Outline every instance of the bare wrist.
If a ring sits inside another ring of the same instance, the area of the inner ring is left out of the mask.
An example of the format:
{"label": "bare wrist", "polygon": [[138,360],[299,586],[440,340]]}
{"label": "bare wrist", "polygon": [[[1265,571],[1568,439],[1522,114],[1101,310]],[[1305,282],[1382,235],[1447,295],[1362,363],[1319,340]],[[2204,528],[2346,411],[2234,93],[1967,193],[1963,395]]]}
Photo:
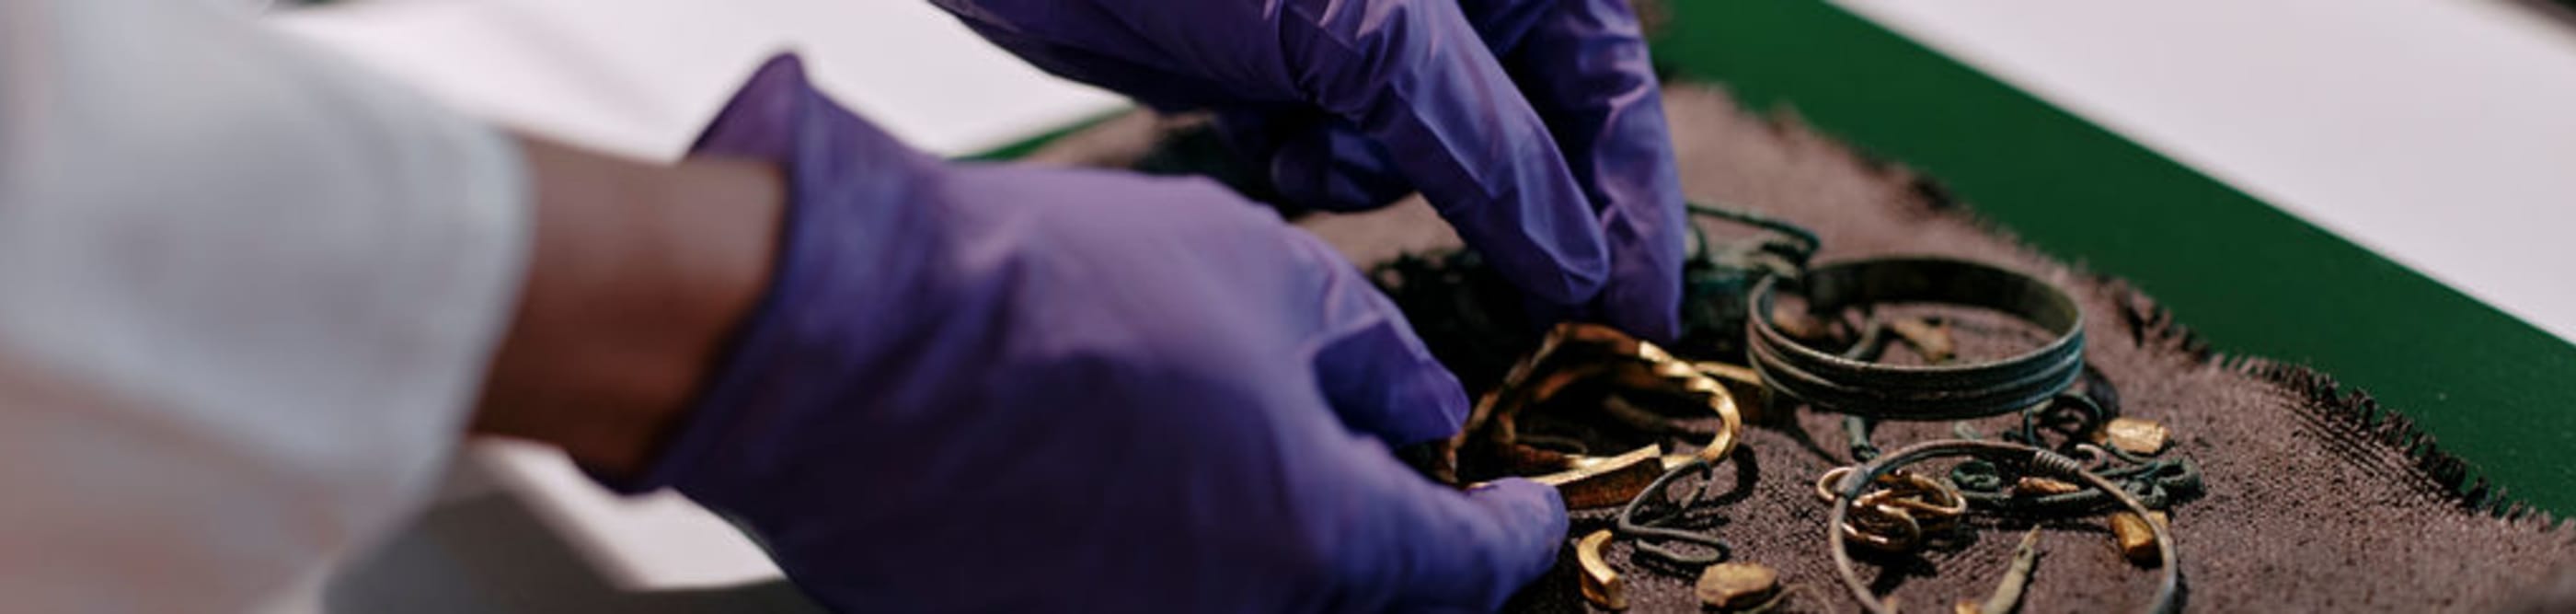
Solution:
{"label": "bare wrist", "polygon": [[685,419],[692,399],[721,359],[727,337],[754,308],[767,285],[785,203],[782,173],[762,162],[694,158],[674,165],[652,165],[612,158],[531,139],[521,139],[534,186],[535,244],[513,325],[490,368],[471,431],[554,444],[591,469],[619,476],[640,470]]}

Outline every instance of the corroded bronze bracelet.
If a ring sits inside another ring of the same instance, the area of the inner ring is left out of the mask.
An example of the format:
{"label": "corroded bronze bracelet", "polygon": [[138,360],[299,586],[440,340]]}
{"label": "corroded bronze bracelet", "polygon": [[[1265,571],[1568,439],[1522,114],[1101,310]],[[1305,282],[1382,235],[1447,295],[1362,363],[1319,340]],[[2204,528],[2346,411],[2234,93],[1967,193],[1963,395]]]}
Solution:
{"label": "corroded bronze bracelet", "polygon": [[[1750,363],[1767,389],[1827,410],[1868,417],[1905,420],[1948,420],[1997,415],[2045,402],[2077,381],[2083,366],[2083,317],[2073,299],[2044,281],[1988,265],[1944,258],[1887,258],[1852,261],[1812,268],[1796,279],[1771,276],[1754,287],[1747,326]],[[1771,315],[1783,286],[1802,290],[1813,313],[1834,313],[1848,307],[1896,302],[1929,302],[1991,308],[2047,328],[2056,337],[2035,351],[1995,361],[1934,365],[1895,365],[1846,357],[1807,346],[1782,331]]]}

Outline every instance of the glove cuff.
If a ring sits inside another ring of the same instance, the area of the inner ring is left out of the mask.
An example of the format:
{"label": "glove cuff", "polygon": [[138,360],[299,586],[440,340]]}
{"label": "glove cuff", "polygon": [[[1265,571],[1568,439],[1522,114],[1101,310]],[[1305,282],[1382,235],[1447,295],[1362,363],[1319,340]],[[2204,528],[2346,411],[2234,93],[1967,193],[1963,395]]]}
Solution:
{"label": "glove cuff", "polygon": [[921,202],[938,162],[917,153],[813,89],[797,56],[781,53],[763,64],[707,127],[690,150],[692,155],[759,159],[776,163],[787,175],[788,194],[772,277],[757,307],[736,327],[704,387],[693,401],[680,427],[643,471],[624,479],[592,473],[594,481],[626,495],[688,485],[689,476],[711,462],[736,470],[758,468],[774,440],[807,418],[798,408],[833,408],[835,399],[804,398],[815,387],[792,385],[799,381],[832,381],[882,362],[883,343],[812,343],[810,339],[885,339],[908,326],[905,313],[920,313],[928,300],[917,290],[936,256],[935,209]]}

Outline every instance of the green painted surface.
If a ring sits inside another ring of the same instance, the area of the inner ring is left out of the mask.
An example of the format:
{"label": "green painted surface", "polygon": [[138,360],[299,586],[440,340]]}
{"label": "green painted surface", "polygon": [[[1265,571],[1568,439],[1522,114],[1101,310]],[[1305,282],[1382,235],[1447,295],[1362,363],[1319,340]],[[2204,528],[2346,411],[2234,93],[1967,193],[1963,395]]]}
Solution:
{"label": "green painted surface", "polygon": [[965,156],[960,159],[982,161],[1009,160],[1027,156],[1058,139],[1091,127],[1116,116],[1124,111],[1108,112],[989,150]]}
{"label": "green painted surface", "polygon": [[2516,496],[2563,515],[2576,510],[2576,347],[1838,8],[1815,2],[1672,2],[1673,25],[1657,47],[1658,59],[1687,76],[1723,82],[1755,109],[1792,108],[1812,125],[1938,178],[1972,206],[2047,251],[2138,283],[2221,350],[2314,365],[2420,421],[2448,451],[2463,457]]}

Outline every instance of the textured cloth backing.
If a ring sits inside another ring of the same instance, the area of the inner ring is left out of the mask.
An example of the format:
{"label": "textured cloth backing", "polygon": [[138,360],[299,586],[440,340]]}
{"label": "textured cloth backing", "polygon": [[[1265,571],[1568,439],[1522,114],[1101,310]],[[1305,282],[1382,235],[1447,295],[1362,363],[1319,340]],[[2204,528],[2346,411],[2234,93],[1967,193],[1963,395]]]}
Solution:
{"label": "textured cloth backing", "polygon": [[[1939,255],[1971,259],[2022,271],[2057,284],[2083,304],[2088,330],[2087,361],[2116,385],[2123,415],[2162,421],[2176,436],[2171,454],[2191,456],[2204,472],[2208,493],[2173,510],[2189,611],[2563,611],[2576,605],[2576,575],[2556,571],[2576,562],[2576,531],[2508,502],[2475,482],[2465,464],[2438,452],[2404,418],[2304,367],[2213,353],[2149,299],[2123,282],[2049,259],[1951,202],[1936,185],[1901,168],[1871,160],[1788,119],[1748,115],[1718,89],[1676,85],[1666,99],[1686,191],[1693,200],[1750,209],[1806,225],[1825,239],[1818,263],[1885,255]],[[1779,612],[1857,610],[1833,571],[1824,541],[1827,506],[1813,494],[1812,483],[1823,471],[1847,463],[1840,416],[1803,410],[1747,428],[1740,451],[1714,474],[1723,504],[1706,511],[1712,532],[1732,541],[1734,558],[1777,568],[1792,595]],[[2038,565],[2022,612],[2136,611],[2151,594],[2156,571],[2131,566],[2115,553],[2101,515],[2045,522]],[[2025,525],[1970,515],[1976,536],[1962,547],[1899,558],[1862,559],[1860,573],[1909,611],[1947,610],[1958,599],[1982,600],[1993,590]],[[1306,215],[1297,220],[1364,267],[1406,253],[1456,247],[1457,239],[1424,203],[1413,199],[1365,215]],[[1109,122],[1037,153],[1037,161],[1116,166],[1136,164],[1172,123],[1138,115]],[[1554,612],[1591,610],[1576,591],[1571,539],[1608,525],[1607,511],[1578,512],[1561,565],[1510,602],[1509,610]],[[1632,611],[1697,611],[1689,578],[1661,574],[1636,563],[1623,539],[1607,555],[1628,579]],[[1881,423],[1875,440],[1882,449],[1949,435],[1949,423]],[[1976,425],[1991,436],[2004,421],[1991,418]]]}

